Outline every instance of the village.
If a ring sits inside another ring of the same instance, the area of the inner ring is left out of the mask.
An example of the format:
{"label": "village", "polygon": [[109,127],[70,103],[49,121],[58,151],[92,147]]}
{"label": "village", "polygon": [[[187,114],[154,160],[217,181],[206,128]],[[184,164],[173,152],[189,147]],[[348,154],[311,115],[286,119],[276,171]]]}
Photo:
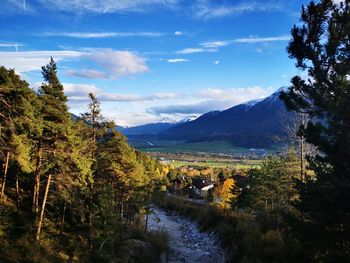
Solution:
{"label": "village", "polygon": [[231,189],[234,185],[247,179],[248,168],[226,167],[215,167],[191,165],[176,167],[172,166],[170,162],[169,166],[169,171],[167,175],[169,182],[167,189],[169,195],[175,196],[191,202],[204,204],[209,203],[215,204],[224,209],[229,206],[230,201],[233,196]]}

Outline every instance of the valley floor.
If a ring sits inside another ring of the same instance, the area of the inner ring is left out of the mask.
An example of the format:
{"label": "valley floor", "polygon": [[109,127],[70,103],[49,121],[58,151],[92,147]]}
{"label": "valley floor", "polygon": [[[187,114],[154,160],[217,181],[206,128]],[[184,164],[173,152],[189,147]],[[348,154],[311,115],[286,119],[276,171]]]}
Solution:
{"label": "valley floor", "polygon": [[175,263],[180,262],[195,263],[199,262],[204,263],[221,263],[225,262],[225,255],[224,251],[217,242],[215,237],[206,233],[200,232],[196,224],[175,214],[169,214],[158,208],[152,207],[153,212],[149,218],[149,229],[154,231],[161,230],[165,231],[169,234],[171,251],[167,259],[163,258],[161,262],[166,262]]}

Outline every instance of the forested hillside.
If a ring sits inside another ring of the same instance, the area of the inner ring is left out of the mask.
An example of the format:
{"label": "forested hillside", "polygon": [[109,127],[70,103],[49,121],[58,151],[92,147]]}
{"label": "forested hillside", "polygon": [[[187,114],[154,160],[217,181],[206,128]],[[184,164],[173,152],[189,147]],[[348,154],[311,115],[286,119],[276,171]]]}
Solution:
{"label": "forested hillside", "polygon": [[0,68],[0,152],[1,156],[0,229],[0,262],[64,262],[68,261],[85,262],[93,261],[97,262],[119,260],[124,263],[128,260],[139,262],[142,256],[156,262],[160,252],[166,248],[166,240],[160,235],[144,233],[144,219],[152,192],[162,186],[167,170],[145,154],[138,152],[128,145],[126,138],[114,129],[115,124],[104,120],[100,112],[100,103],[93,94],[89,94],[91,101],[88,106],[89,111],[73,122],[69,112],[63,86],[58,79],[55,60],[51,59],[50,63],[42,67],[43,83],[36,94],[12,69]]}

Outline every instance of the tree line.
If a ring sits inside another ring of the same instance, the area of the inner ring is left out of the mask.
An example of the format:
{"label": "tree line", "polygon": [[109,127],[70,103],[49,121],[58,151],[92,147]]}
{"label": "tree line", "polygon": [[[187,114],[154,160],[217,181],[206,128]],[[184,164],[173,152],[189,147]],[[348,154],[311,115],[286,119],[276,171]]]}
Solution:
{"label": "tree line", "polygon": [[36,92],[11,69],[0,67],[0,155],[1,174],[0,197],[0,261],[11,262],[47,262],[72,260],[83,261],[109,259],[118,255],[121,261],[123,255],[127,258],[137,257],[144,253],[152,253],[146,249],[135,251],[132,247],[140,243],[152,246],[151,237],[143,233],[132,233],[143,228],[143,219],[150,201],[151,193],[164,183],[166,171],[158,162],[129,146],[125,137],[116,131],[114,123],[105,120],[101,114],[100,103],[94,94],[89,94],[88,112],[82,114],[78,120],[73,121],[67,105],[67,98],[64,93],[64,88],[57,76],[57,65],[51,57],[50,63],[42,67],[43,83]]}

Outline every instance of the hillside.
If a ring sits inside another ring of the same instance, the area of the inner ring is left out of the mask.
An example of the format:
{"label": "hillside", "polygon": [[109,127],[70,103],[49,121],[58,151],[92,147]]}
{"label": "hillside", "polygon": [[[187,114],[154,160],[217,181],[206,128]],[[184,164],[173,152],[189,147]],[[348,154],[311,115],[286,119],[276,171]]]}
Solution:
{"label": "hillside", "polygon": [[282,142],[286,139],[286,135],[285,127],[291,124],[294,118],[292,113],[288,113],[283,103],[279,98],[280,93],[283,89],[283,87],[270,96],[260,101],[250,101],[230,108],[221,112],[217,111],[210,112],[203,115],[193,121],[177,125],[166,130],[159,134],[161,139],[174,140],[185,140],[189,142],[195,142],[228,139],[236,146],[253,147],[263,147]]}

